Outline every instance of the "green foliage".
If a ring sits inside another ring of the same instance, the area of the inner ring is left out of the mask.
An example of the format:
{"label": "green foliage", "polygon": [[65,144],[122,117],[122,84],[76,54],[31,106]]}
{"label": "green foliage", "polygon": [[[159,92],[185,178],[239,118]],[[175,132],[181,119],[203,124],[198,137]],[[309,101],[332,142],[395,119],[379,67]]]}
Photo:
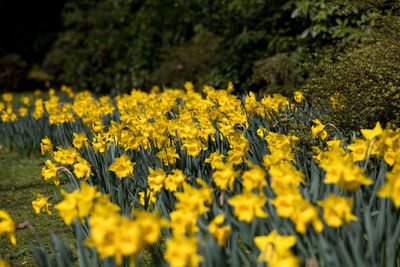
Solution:
{"label": "green foliage", "polygon": [[299,61],[295,56],[284,53],[280,53],[273,56],[255,61],[253,68],[253,73],[248,82],[248,86],[250,89],[257,88],[265,94],[279,93],[287,96],[292,95],[298,85],[303,81],[304,73]]}
{"label": "green foliage", "polygon": [[[271,1],[267,4],[263,1],[162,1],[158,0],[144,1],[77,1],[71,0],[66,3],[63,15],[65,31],[61,34],[46,58],[44,65],[46,70],[57,78],[59,82],[70,84],[79,88],[90,89],[98,92],[112,90],[128,90],[134,87],[149,88],[157,78],[162,78],[156,82],[165,82],[167,86],[180,84],[183,78],[201,82],[206,81],[215,86],[221,86],[227,80],[232,80],[235,84],[244,83],[252,71],[253,63],[265,54],[269,55],[279,52],[286,52],[295,47],[297,30],[288,10],[281,10],[281,1]],[[182,65],[182,69],[175,67]]]}
{"label": "green foliage", "polygon": [[398,125],[400,116],[400,79],[399,75],[400,69],[400,45],[398,41],[400,37],[400,20],[396,18],[383,20],[376,30],[374,38],[365,40],[359,44],[355,44],[337,56],[329,59],[324,59],[318,64],[310,66],[316,74],[302,87],[314,108],[328,116],[327,120],[339,127],[348,131],[363,128],[372,128],[377,120],[384,125],[388,122]]}
{"label": "green foliage", "polygon": [[397,12],[398,6],[392,1],[382,1],[371,3],[367,1],[293,0],[284,2],[276,0],[267,2],[258,0],[246,1],[241,0],[229,1],[192,0],[164,1],[158,0],[142,1],[136,0],[120,1],[104,0],[98,1],[88,0],[82,1],[68,0],[63,11],[64,29],[48,54],[44,63],[45,70],[57,78],[56,82],[63,83],[82,89],[89,89],[97,92],[126,91],[134,87],[148,89],[155,84],[162,84],[172,87],[181,86],[187,79],[202,84],[206,83],[221,88],[228,79],[243,90],[274,92],[280,90],[284,93],[290,93],[307,75],[301,67],[302,58],[306,47],[313,51],[337,41],[358,39],[370,31],[377,21],[391,12]]}
{"label": "green foliage", "polygon": [[53,48],[47,56],[44,64],[45,68],[61,82],[70,84],[80,88],[88,89],[98,92],[114,89],[119,90],[129,90],[135,87],[144,85],[149,71],[152,69],[156,51],[161,46],[171,46],[183,40],[187,30],[184,26],[188,23],[186,17],[182,15],[181,9],[175,7],[175,1],[162,1],[158,0],[144,1],[131,0],[127,1],[76,1],[72,0],[67,2],[63,14],[65,31],[54,44]]}
{"label": "green foliage", "polygon": [[[26,16],[30,22],[32,16],[41,17],[28,24],[14,21],[11,28],[4,17],[5,42],[0,47],[0,56],[16,53],[28,64],[28,68],[33,70],[29,76],[17,73],[19,79],[32,79],[43,82],[54,76],[53,87],[62,83],[81,89],[89,89],[97,92],[126,91],[134,87],[148,89],[154,84],[163,83],[167,86],[182,86],[182,80],[191,80],[200,84],[206,83],[221,88],[228,79],[242,90],[266,90],[266,79],[272,74],[263,65],[275,64],[281,54],[292,54],[309,48],[313,51],[343,40],[355,40],[371,32],[371,28],[383,17],[400,10],[399,1],[387,0],[372,1],[362,0],[351,1],[313,0],[264,1],[258,0],[169,0],[165,1],[157,0],[99,0],[64,0],[57,3],[45,3],[51,11],[49,17],[40,15],[45,13],[39,4],[30,4]],[[3,2],[5,13],[22,15],[17,4]],[[29,81],[21,86],[27,89],[36,89],[38,82]],[[271,92],[279,88],[292,87],[292,82],[284,85],[274,86]],[[10,82],[3,90],[11,90],[16,83]],[[295,67],[293,73],[307,74],[300,68]],[[42,63],[43,70],[37,72],[33,67]],[[289,58],[296,59],[293,66],[299,66],[298,56]],[[206,36],[213,36],[205,46]],[[62,16],[58,16],[63,6]],[[7,65],[11,70],[15,66]],[[283,89],[284,93],[292,91]]]}
{"label": "green foliage", "polygon": [[317,47],[329,44],[334,40],[339,40],[345,38],[352,39],[356,38],[360,35],[364,35],[375,25],[376,21],[388,15],[393,11],[397,11],[400,6],[398,1],[384,0],[377,1],[357,0],[342,0],[338,1],[326,0],[315,1],[309,0],[299,0],[297,1],[289,1],[287,5],[294,5],[294,9],[292,13],[292,17],[301,19],[305,29],[300,36],[303,39],[313,42],[312,46]]}
{"label": "green foliage", "polygon": [[[298,46],[296,35],[301,32],[294,20],[290,20],[290,10],[284,10],[282,7],[282,1],[242,1],[221,1],[203,1],[208,3],[208,9],[201,9],[203,3],[199,0],[196,8],[190,9],[194,16],[199,18],[198,24],[208,30],[222,37],[222,41],[220,47],[220,51],[222,58],[221,62],[214,68],[210,69],[211,77],[210,84],[220,88],[228,80],[232,81],[235,85],[240,85],[241,90],[245,90],[249,89],[246,82],[253,72],[254,62],[263,57],[267,57],[279,53],[290,52]],[[251,88],[256,91],[260,88]]]}
{"label": "green foliage", "polygon": [[18,87],[27,70],[27,63],[21,59],[20,55],[16,54],[7,54],[0,58],[0,92],[5,91],[9,91],[14,90]]}
{"label": "green foliage", "polygon": [[200,33],[190,40],[182,44],[175,46],[160,48],[160,55],[161,61],[159,66],[153,72],[149,78],[152,82],[152,84],[167,84],[173,87],[179,87],[187,81],[192,81],[195,85],[199,85],[207,84],[210,80],[210,68],[216,67],[221,61],[221,54],[218,50],[222,38],[210,33]]}

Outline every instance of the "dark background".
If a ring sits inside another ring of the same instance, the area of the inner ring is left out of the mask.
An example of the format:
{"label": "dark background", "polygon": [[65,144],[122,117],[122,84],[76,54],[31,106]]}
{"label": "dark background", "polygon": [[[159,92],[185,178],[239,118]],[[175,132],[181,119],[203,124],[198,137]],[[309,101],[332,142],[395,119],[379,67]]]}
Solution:
{"label": "dark background", "polygon": [[2,0],[0,3],[0,31],[2,35],[0,46],[1,54],[13,53],[17,53],[23,58],[29,62],[41,63],[45,54],[50,50],[52,43],[57,39],[57,33],[62,31],[62,25],[61,12],[66,1],[52,1],[48,0],[30,1],[24,1],[18,0],[10,1]]}

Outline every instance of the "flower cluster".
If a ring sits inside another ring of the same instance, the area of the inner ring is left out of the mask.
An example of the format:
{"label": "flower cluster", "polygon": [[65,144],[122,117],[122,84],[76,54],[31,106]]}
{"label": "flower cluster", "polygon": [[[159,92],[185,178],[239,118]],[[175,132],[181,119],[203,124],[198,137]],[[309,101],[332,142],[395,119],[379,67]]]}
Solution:
{"label": "flower cluster", "polygon": [[[398,129],[383,128],[379,123],[372,129],[361,129],[361,135],[348,144],[348,140],[332,138],[332,132],[326,128],[335,126],[307,112],[304,95],[296,91],[293,100],[277,94],[260,98],[251,92],[240,99],[233,94],[233,85],[229,84],[227,89],[217,89],[205,85],[201,92],[195,91],[193,83],[187,82],[184,89],[154,88],[149,94],[135,89],[128,93],[114,97],[104,96],[97,98],[87,91],[76,93],[64,86],[61,91],[70,98],[64,103],[55,91],[51,90],[48,98],[24,97],[18,113],[12,94],[4,94],[0,101],[1,123],[11,124],[26,120],[48,125],[51,131],[44,131],[40,145],[42,155],[48,155],[41,172],[46,181],[53,179],[56,186],[68,179],[71,193],[62,192],[64,199],[54,207],[67,225],[84,225],[89,237],[83,244],[96,249],[100,258],[113,257],[118,265],[134,264],[146,248],[151,252],[156,245],[164,254],[162,258],[172,266],[197,266],[201,264],[219,264],[207,258],[218,252],[229,258],[239,251],[242,262],[264,262],[269,266],[287,266],[306,265],[307,257],[315,253],[307,250],[331,240],[334,232],[340,238],[354,239],[353,235],[369,241],[376,239],[361,231],[366,217],[393,213],[395,218],[400,204],[400,133]],[[305,125],[313,143],[304,145],[304,140],[294,135],[290,124],[280,125],[280,116]],[[0,214],[0,233],[6,233],[14,244],[15,225],[6,212]],[[51,214],[47,197],[37,194],[37,199],[31,202],[36,213],[45,212]],[[388,208],[384,211],[371,211],[380,205]],[[369,218],[373,223],[386,220]],[[333,99],[333,108],[341,108]],[[337,253],[333,244],[329,249]],[[316,257],[325,255],[316,251]],[[376,206],[376,199],[383,202]],[[352,231],[358,227],[360,232]]]}
{"label": "flower cluster", "polygon": [[273,267],[277,266],[296,266],[299,262],[299,257],[294,256],[290,249],[296,242],[296,238],[293,236],[280,236],[275,229],[267,236],[258,236],[253,239],[256,245],[261,252],[259,256],[258,260],[267,262],[269,266]]}

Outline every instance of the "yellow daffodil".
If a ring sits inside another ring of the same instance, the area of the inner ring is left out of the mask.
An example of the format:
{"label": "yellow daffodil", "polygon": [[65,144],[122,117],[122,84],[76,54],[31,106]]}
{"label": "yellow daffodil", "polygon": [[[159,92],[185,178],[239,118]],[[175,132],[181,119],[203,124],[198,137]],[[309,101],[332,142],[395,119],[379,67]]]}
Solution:
{"label": "yellow daffodil", "polygon": [[163,169],[161,168],[160,168],[155,171],[153,169],[149,168],[149,171],[150,173],[147,178],[147,181],[150,188],[152,190],[155,192],[160,192],[163,187],[165,178],[166,178],[166,175]]}
{"label": "yellow daffodil", "polygon": [[[114,204],[108,205],[109,200],[109,196],[103,195],[98,191],[96,186],[93,187],[82,181],[80,191],[76,190],[71,193],[67,193],[63,190],[61,190],[62,195],[64,196],[64,200],[59,203],[55,207],[59,212],[60,217],[62,217],[64,221],[69,226],[75,219],[77,216],[83,223],[83,218],[91,213],[98,214],[111,214],[113,211],[118,213],[119,207],[114,208]],[[97,202],[101,204],[101,208],[96,206]],[[104,213],[101,209],[103,209],[108,207],[108,211],[104,209]]]}
{"label": "yellow daffodil", "polygon": [[216,164],[216,170],[213,174],[213,179],[215,183],[219,188],[223,190],[228,188],[233,191],[233,185],[235,178],[235,176],[239,173],[236,171],[234,171],[232,163],[228,162],[229,163],[220,163]]}
{"label": "yellow daffodil", "polygon": [[89,162],[82,158],[81,157],[78,161],[78,163],[74,164],[74,172],[77,178],[86,180],[90,177],[91,173],[91,167],[89,163]]}
{"label": "yellow daffodil", "polygon": [[54,152],[54,157],[55,161],[60,163],[62,164],[71,165],[75,163],[80,156],[76,149],[72,147],[67,148],[69,149],[63,149],[60,146],[56,152]]}
{"label": "yellow daffodil", "polygon": [[228,200],[229,204],[234,207],[234,212],[235,216],[237,216],[239,220],[245,221],[249,223],[256,217],[267,218],[267,213],[263,210],[263,206],[264,206],[267,200],[264,195],[257,195],[247,190],[239,195],[235,195]]}
{"label": "yellow daffodil", "polygon": [[209,157],[205,160],[206,163],[210,163],[213,168],[216,168],[216,164],[220,163],[224,163],[223,162],[224,155],[221,154],[219,150],[218,150],[215,152],[211,153]]}
{"label": "yellow daffodil", "polygon": [[170,213],[170,220],[171,218],[170,226],[173,230],[174,237],[175,236],[183,236],[186,234],[190,236],[192,235],[199,230],[198,226],[197,225],[197,220],[198,214],[196,211],[192,211],[188,209],[179,209],[174,211]]}
{"label": "yellow daffodil", "polygon": [[177,209],[185,210],[193,212],[199,215],[205,212],[209,211],[209,207],[204,204],[212,204],[212,195],[213,189],[209,188],[207,184],[200,179],[196,179],[198,184],[202,185],[202,188],[196,188],[191,186],[187,183],[183,183],[183,192],[176,192],[175,195],[179,202],[175,204]]}
{"label": "yellow daffodil", "polygon": [[265,172],[260,166],[249,163],[249,165],[253,168],[242,173],[242,175],[243,185],[246,190],[250,190],[258,188],[261,192],[263,188],[266,184],[266,174]]}
{"label": "yellow daffodil", "polygon": [[79,134],[73,133],[74,137],[73,144],[75,148],[80,149],[82,148],[82,144],[84,144],[87,151],[88,147],[88,140],[85,132],[83,132]]}
{"label": "yellow daffodil", "polygon": [[352,151],[351,154],[353,161],[361,161],[365,160],[372,151],[372,142],[365,140],[355,138],[354,140],[353,138],[353,143],[347,146],[348,149]]}
{"label": "yellow daffodil", "polygon": [[160,158],[165,166],[168,166],[168,164],[174,165],[176,163],[176,159],[178,159],[180,158],[178,154],[176,152],[176,146],[172,146],[168,147],[164,147],[164,149],[160,151],[155,155],[159,158]]}
{"label": "yellow daffodil", "polygon": [[353,191],[358,189],[362,185],[369,185],[373,183],[371,179],[366,175],[364,171],[353,162],[350,155],[345,152],[342,148],[338,147],[325,152],[323,157],[321,160],[320,165],[326,172],[325,183],[333,183],[337,184],[343,190],[345,189]]}
{"label": "yellow daffodil", "polygon": [[[156,202],[155,193],[156,192],[151,192],[151,191],[147,189],[146,192],[148,204],[148,207],[150,207]],[[145,193],[143,192],[139,192],[140,202],[141,205],[145,206],[146,199],[145,198]]]}
{"label": "yellow daffodil", "polygon": [[323,224],[319,217],[319,215],[318,208],[312,205],[309,200],[303,199],[302,199],[297,202],[295,206],[295,210],[293,214],[291,214],[290,218],[296,225],[296,231],[302,234],[305,234],[307,230],[307,226],[308,224],[312,224],[313,225],[316,232],[321,232],[323,229]]}
{"label": "yellow daffodil", "polygon": [[133,174],[133,167],[134,167],[136,163],[132,163],[130,160],[129,156],[126,154],[124,154],[120,157],[115,159],[114,163],[110,165],[109,169],[107,170],[113,171],[120,179],[124,178],[128,176],[132,176]]}
{"label": "yellow daffodil", "polygon": [[198,246],[198,242],[196,238],[192,237],[175,236],[171,239],[167,240],[166,245],[167,245],[167,249],[165,253],[165,258],[168,263],[173,267],[197,267],[202,260],[201,256],[197,254]]}
{"label": "yellow daffodil", "polygon": [[44,196],[41,194],[36,194],[37,198],[36,200],[32,201],[32,205],[34,209],[36,214],[39,214],[41,211],[46,212],[50,215],[51,213],[50,209],[49,211],[49,206],[51,206],[51,203],[48,203],[48,198]]}
{"label": "yellow daffodil", "polygon": [[212,220],[208,226],[208,228],[210,232],[218,242],[221,247],[225,246],[227,238],[229,237],[231,228],[229,225],[223,226],[220,225],[225,221],[225,217],[221,214],[219,214]]}
{"label": "yellow daffodil", "polygon": [[279,235],[277,231],[273,230],[268,236],[258,236],[254,237],[254,241],[256,245],[261,252],[258,258],[258,261],[264,261],[268,263],[268,266],[275,267],[284,266],[289,267],[299,265],[300,259],[291,252],[290,248],[294,246],[296,242],[295,236],[283,236]]}
{"label": "yellow daffodil", "polygon": [[301,183],[304,183],[304,174],[300,170],[296,170],[296,168],[286,161],[282,161],[278,164],[272,165],[270,168],[269,173],[272,177],[271,186],[274,190],[275,193],[279,194],[284,191],[293,186],[296,187]]}
{"label": "yellow daffodil", "polygon": [[394,170],[396,171],[388,172],[386,175],[387,180],[385,184],[379,190],[377,195],[380,197],[391,197],[396,207],[399,208],[400,206],[400,171],[398,170]]}
{"label": "yellow daffodil", "polygon": [[28,110],[26,107],[20,107],[19,110],[19,114],[22,118],[23,117],[27,116],[29,111]]}
{"label": "yellow daffodil", "polygon": [[33,115],[35,119],[36,120],[37,120],[43,117],[44,112],[43,101],[42,99],[37,99],[35,102],[35,107]]}
{"label": "yellow daffodil", "polygon": [[345,223],[348,225],[350,220],[357,221],[357,217],[351,213],[351,209],[353,205],[353,200],[350,198],[341,197],[330,194],[327,199],[318,201],[318,205],[324,208],[324,219],[328,225],[334,227],[338,227]]}
{"label": "yellow daffodil", "polygon": [[41,145],[41,152],[43,156],[46,152],[48,152],[50,156],[51,155],[53,154],[53,147],[54,147],[50,139],[46,136],[46,138],[42,139],[42,141],[40,145]]}
{"label": "yellow daffodil", "polygon": [[186,150],[187,154],[191,156],[198,156],[201,152],[202,150],[206,150],[207,148],[201,141],[194,139],[186,139],[188,140],[184,140],[183,143],[182,149],[185,150]]}
{"label": "yellow daffodil", "polygon": [[0,210],[0,235],[4,234],[3,233],[7,234],[8,237],[11,243],[14,245],[16,244],[16,240],[15,233],[16,225],[9,214],[4,210]]}
{"label": "yellow daffodil", "polygon": [[167,175],[164,181],[164,185],[165,189],[169,190],[173,192],[177,190],[178,188],[182,186],[186,178],[186,177],[181,170],[176,169],[172,171],[172,173]]}
{"label": "yellow daffodil", "polygon": [[284,194],[278,194],[276,198],[275,198],[270,202],[276,207],[277,213],[280,217],[289,218],[294,214],[296,210],[296,206],[299,201],[302,201],[303,198],[297,188],[293,187],[288,187]]}
{"label": "yellow daffodil", "polygon": [[4,93],[2,96],[3,100],[8,103],[11,102],[12,102],[13,98],[13,95],[10,93]]}
{"label": "yellow daffodil", "polygon": [[373,139],[375,137],[379,135],[383,132],[382,128],[379,122],[378,121],[374,129],[370,130],[371,129],[361,129],[361,132],[365,138],[369,141]]}
{"label": "yellow daffodil", "polygon": [[165,225],[166,225],[166,223],[156,212],[152,213],[136,209],[133,212],[133,216],[135,220],[139,225],[140,230],[141,228],[141,233],[142,237],[141,239],[145,244],[150,245],[155,243],[161,236],[161,227]]}
{"label": "yellow daffodil", "polygon": [[49,160],[45,160],[47,161],[45,163],[46,167],[42,167],[42,169],[41,173],[45,180],[47,181],[52,178],[54,177],[54,184],[58,186],[60,182],[58,174],[58,169],[56,165]]}
{"label": "yellow daffodil", "polygon": [[305,100],[305,98],[303,92],[297,91],[295,92],[294,93],[294,100],[298,103],[300,103]]}

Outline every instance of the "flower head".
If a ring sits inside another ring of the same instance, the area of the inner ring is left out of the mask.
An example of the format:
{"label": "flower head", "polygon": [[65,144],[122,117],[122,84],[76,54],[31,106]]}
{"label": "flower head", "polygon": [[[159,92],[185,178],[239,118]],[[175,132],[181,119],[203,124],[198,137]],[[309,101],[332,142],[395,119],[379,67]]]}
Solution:
{"label": "flower head", "polygon": [[77,178],[84,179],[86,180],[90,177],[91,173],[91,167],[89,163],[89,162],[82,158],[81,157],[78,161],[78,163],[74,164],[74,172]]}
{"label": "flower head", "polygon": [[235,216],[237,216],[239,220],[245,221],[249,223],[256,217],[266,218],[268,216],[266,212],[262,209],[265,204],[267,200],[264,195],[257,195],[247,190],[239,195],[232,197],[228,200],[229,204],[234,207],[234,212]]}
{"label": "flower head", "polygon": [[327,135],[327,133],[324,128],[325,128],[325,124],[324,126],[318,119],[313,120],[313,122],[318,125],[315,126],[312,126],[312,133],[315,137],[319,135],[321,135],[322,140],[323,139],[326,139]]}
{"label": "flower head", "polygon": [[85,132],[83,132],[79,134],[73,133],[74,137],[73,144],[77,149],[81,149],[82,148],[82,144],[84,144],[86,149],[88,149],[88,139]]}
{"label": "flower head", "polygon": [[341,197],[331,194],[328,198],[324,200],[318,201],[318,205],[324,208],[324,219],[328,225],[334,227],[338,227],[345,223],[348,225],[350,220],[357,220],[357,217],[351,213],[351,209],[353,205],[353,200],[350,198]]}
{"label": "flower head", "polygon": [[229,162],[224,164],[223,162],[219,162],[221,163],[217,163],[215,167],[218,169],[214,172],[213,177],[215,183],[219,188],[223,190],[228,188],[233,191],[233,185],[235,178],[235,177],[238,173],[238,171],[234,171],[233,166],[233,164]]}
{"label": "flower head", "polygon": [[111,166],[110,164],[109,170],[114,172],[120,179],[124,178],[130,175],[133,175],[133,167],[134,167],[136,163],[132,163],[130,160],[129,156],[126,154],[124,154],[120,157],[115,159],[114,163]]}
{"label": "flower head", "polygon": [[193,267],[198,266],[202,260],[201,256],[197,254],[198,244],[198,240],[194,237],[189,237],[179,236],[172,239],[167,240],[166,245],[167,243],[167,250],[165,253],[165,259],[170,263],[171,267],[188,267],[186,266]]}
{"label": "flower head", "polygon": [[63,164],[71,165],[75,163],[80,156],[76,149],[72,147],[67,148],[69,149],[64,149],[59,147],[58,150],[59,151],[54,152],[54,159],[55,161],[60,163]]}
{"label": "flower head", "polygon": [[176,191],[178,188],[178,187],[182,186],[186,178],[186,176],[181,170],[176,169],[172,171],[172,173],[167,175],[164,181],[164,185],[165,189],[172,191]]}
{"label": "flower head", "polygon": [[54,177],[54,184],[58,186],[60,182],[58,174],[58,169],[56,165],[49,160],[48,159],[45,163],[46,167],[42,167],[42,169],[41,173],[44,178],[46,181]]}
{"label": "flower head", "polygon": [[387,181],[380,189],[377,195],[380,197],[391,197],[396,207],[399,208],[400,206],[400,171],[398,170],[393,170],[395,171],[388,172],[386,175]]}
{"label": "flower head", "polygon": [[163,187],[165,178],[166,178],[166,175],[163,169],[161,168],[160,168],[155,171],[153,169],[149,168],[150,175],[149,173],[147,180],[147,181],[150,188],[151,189],[155,192],[160,192]]}
{"label": "flower head", "polygon": [[5,210],[0,210],[0,235],[4,234],[3,233],[7,234],[8,237],[10,241],[14,246],[16,243],[15,233],[16,225],[15,223],[10,216]]}
{"label": "flower head", "polygon": [[50,139],[46,136],[46,138],[42,139],[42,141],[40,145],[41,145],[41,152],[43,156],[47,151],[51,156],[53,153],[53,146],[54,148],[53,144],[52,144]]}
{"label": "flower head", "polygon": [[295,236],[283,236],[279,235],[277,231],[273,230],[268,236],[258,236],[254,238],[254,242],[261,252],[259,256],[258,261],[264,261],[268,263],[268,266],[274,267],[277,266],[285,266],[289,267],[293,266],[297,266],[300,260],[291,252],[290,248],[294,246],[296,242]]}
{"label": "flower head", "polygon": [[303,92],[297,91],[295,92],[294,93],[294,100],[298,103],[300,103],[305,100],[305,98]]}
{"label": "flower head", "polygon": [[36,200],[32,201],[32,205],[34,209],[36,214],[39,214],[41,211],[46,212],[50,215],[51,213],[50,209],[49,211],[49,207],[52,204],[48,203],[48,198],[44,196],[41,194],[36,194],[37,198]]}

